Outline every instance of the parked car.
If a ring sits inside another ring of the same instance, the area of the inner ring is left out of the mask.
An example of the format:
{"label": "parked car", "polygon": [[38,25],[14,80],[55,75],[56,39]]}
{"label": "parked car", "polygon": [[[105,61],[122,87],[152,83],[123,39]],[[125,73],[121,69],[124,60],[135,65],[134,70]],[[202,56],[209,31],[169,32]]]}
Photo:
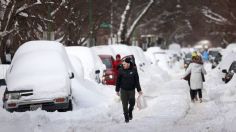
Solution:
{"label": "parked car", "polygon": [[129,46],[130,52],[131,50],[133,57],[134,55],[135,61],[135,62],[137,66],[138,71],[140,71],[144,72],[150,65],[151,64],[150,61],[147,60],[146,56],[145,56],[143,51],[140,47],[136,46]]}
{"label": "parked car", "polygon": [[225,69],[222,70],[223,74],[224,72],[225,74],[224,78],[221,79],[226,83],[228,83],[232,78],[234,74],[235,72],[236,74],[236,61],[233,61],[228,70],[228,71]]}
{"label": "parked car", "polygon": [[87,47],[81,46],[70,46],[65,48],[69,56],[74,56],[75,58],[79,59],[82,65],[84,72],[84,78],[89,80],[97,82],[97,83],[101,83],[102,76],[103,74],[102,72],[106,69],[104,64],[102,62],[100,58],[94,53],[92,49]]}
{"label": "parked car", "polygon": [[220,62],[222,58],[222,56],[220,52],[218,51],[209,51],[209,60],[212,64],[212,69],[216,67]]}
{"label": "parked car", "polygon": [[104,72],[103,71],[102,83],[104,84],[111,85],[115,85],[116,83],[117,75],[118,71],[119,70],[115,68],[114,65],[114,58],[110,55],[99,55],[99,56],[101,59],[104,65],[105,63],[106,67],[106,68]]}
{"label": "parked car", "polygon": [[49,41],[30,41],[20,46],[15,54],[11,64],[6,74],[6,89],[3,96],[3,106],[6,110],[11,112],[16,111],[20,112],[39,109],[50,111],[56,111],[54,110],[63,111],[72,110],[72,98],[71,81],[74,77],[70,63],[67,55],[63,45],[57,42]]}
{"label": "parked car", "polygon": [[184,68],[186,69],[192,61],[192,54],[191,53],[187,53],[186,55],[185,53],[184,62]]}

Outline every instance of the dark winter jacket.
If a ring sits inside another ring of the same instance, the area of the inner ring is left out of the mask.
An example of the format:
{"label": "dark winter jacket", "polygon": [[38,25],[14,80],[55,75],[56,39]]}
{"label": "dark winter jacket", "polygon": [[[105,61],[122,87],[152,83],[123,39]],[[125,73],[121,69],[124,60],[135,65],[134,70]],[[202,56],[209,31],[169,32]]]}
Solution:
{"label": "dark winter jacket", "polygon": [[141,89],[139,81],[139,77],[137,71],[137,69],[133,68],[125,69],[121,68],[118,73],[118,75],[116,83],[116,92],[119,92],[120,90],[120,88],[124,90],[129,90],[127,91],[134,90],[136,87],[138,92],[142,90]]}

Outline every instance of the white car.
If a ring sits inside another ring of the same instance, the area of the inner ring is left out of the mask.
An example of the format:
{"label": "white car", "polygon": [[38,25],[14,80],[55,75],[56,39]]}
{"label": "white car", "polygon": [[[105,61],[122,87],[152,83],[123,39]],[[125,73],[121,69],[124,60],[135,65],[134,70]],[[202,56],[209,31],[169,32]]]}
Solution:
{"label": "white car", "polygon": [[70,63],[67,55],[63,45],[60,43],[52,41],[31,41],[26,43],[19,47],[8,70],[6,74],[6,85],[7,87],[4,93],[3,102],[4,102],[3,106],[6,110],[11,112],[16,111],[23,111],[40,109],[50,111],[56,111],[54,110],[63,111],[72,110],[72,98],[71,81],[74,77]]}
{"label": "white car", "polygon": [[148,48],[146,52],[145,53],[145,54],[150,60],[153,65],[157,65],[161,67],[163,69],[167,71],[169,70],[169,66],[170,67],[172,62],[171,62],[169,58],[166,50],[160,49],[160,47],[152,47]]}
{"label": "white car", "polygon": [[95,82],[100,83],[102,78],[103,72],[106,68],[106,67],[102,62],[100,58],[91,50],[91,48],[80,46],[70,46],[65,48],[69,56],[73,55],[76,58],[80,60],[84,71],[84,78],[93,81],[97,81]]}

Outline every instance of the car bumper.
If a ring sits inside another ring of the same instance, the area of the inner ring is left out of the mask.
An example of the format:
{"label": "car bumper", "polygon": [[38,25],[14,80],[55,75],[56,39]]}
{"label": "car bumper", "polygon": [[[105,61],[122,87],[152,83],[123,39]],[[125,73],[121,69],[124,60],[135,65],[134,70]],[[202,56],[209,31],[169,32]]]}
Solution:
{"label": "car bumper", "polygon": [[102,83],[108,85],[115,85],[116,84],[116,80],[103,80]]}
{"label": "car bumper", "polygon": [[[20,112],[31,111],[39,109],[49,111],[53,111],[57,110],[66,109],[69,107],[69,101],[67,100],[66,102],[62,103],[56,103],[52,100],[32,100],[28,101],[28,100],[26,101],[20,101],[15,104],[17,104],[16,107],[12,108],[8,107],[5,106],[7,106],[7,102],[4,104],[7,111],[12,112],[17,111],[15,112]],[[32,106],[40,106],[40,107],[32,109]]]}

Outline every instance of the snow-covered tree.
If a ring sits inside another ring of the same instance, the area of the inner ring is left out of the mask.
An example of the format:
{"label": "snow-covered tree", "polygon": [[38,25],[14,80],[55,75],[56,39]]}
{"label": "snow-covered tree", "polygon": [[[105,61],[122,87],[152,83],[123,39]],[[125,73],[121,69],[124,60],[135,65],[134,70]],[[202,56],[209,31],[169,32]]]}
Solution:
{"label": "snow-covered tree", "polygon": [[[100,24],[108,18],[109,14],[109,0],[105,0],[102,6],[97,6],[101,3],[99,0],[95,1],[97,0],[89,1],[91,2],[90,4],[88,0],[87,1],[83,0],[67,0],[63,10],[59,11],[58,16],[59,19],[61,15],[62,16],[64,20],[63,21],[59,20],[55,20],[57,24],[56,36],[63,44],[71,46],[72,45],[81,45],[85,46],[86,45],[85,41],[87,41],[90,36],[88,35],[91,35],[95,40],[96,38],[96,33],[100,28]],[[89,21],[91,22],[91,27],[89,27]],[[90,11],[93,14],[89,14]],[[89,17],[93,19],[89,20]]]}
{"label": "snow-covered tree", "polygon": [[169,1],[161,0],[155,3],[150,10],[148,14],[142,21],[138,28],[142,34],[154,34],[158,36],[162,36],[166,40],[168,44],[174,42],[182,44],[186,46],[189,45],[193,45],[197,42],[203,39],[207,39],[212,41],[213,45],[219,45],[223,42],[230,43],[236,41],[235,37],[236,31],[235,19],[236,9],[234,8],[236,5],[236,1],[232,0],[218,0],[217,2],[212,0],[199,1],[191,0],[173,0]]}
{"label": "snow-covered tree", "polygon": [[49,25],[53,23],[52,19],[54,15],[66,1],[63,0],[55,2],[51,0],[43,1],[45,0],[1,0],[0,21],[0,53],[1,59],[4,64],[5,60],[5,55],[6,49],[11,50],[9,49],[16,48],[24,42],[31,40],[40,39],[44,31],[48,31]]}
{"label": "snow-covered tree", "polygon": [[[141,20],[147,13],[151,6],[154,2],[154,0],[150,0],[148,4],[147,4],[139,15],[135,18],[133,22],[132,21],[130,26],[129,24],[128,26],[129,19],[130,21],[130,16],[132,8],[133,8],[133,4],[134,0],[128,0],[127,4],[124,11],[123,12],[122,17],[121,15],[121,20],[118,32],[117,31],[118,39],[119,43],[128,44],[129,44],[130,38],[131,36],[138,24]],[[129,26],[129,28],[127,27]]]}

